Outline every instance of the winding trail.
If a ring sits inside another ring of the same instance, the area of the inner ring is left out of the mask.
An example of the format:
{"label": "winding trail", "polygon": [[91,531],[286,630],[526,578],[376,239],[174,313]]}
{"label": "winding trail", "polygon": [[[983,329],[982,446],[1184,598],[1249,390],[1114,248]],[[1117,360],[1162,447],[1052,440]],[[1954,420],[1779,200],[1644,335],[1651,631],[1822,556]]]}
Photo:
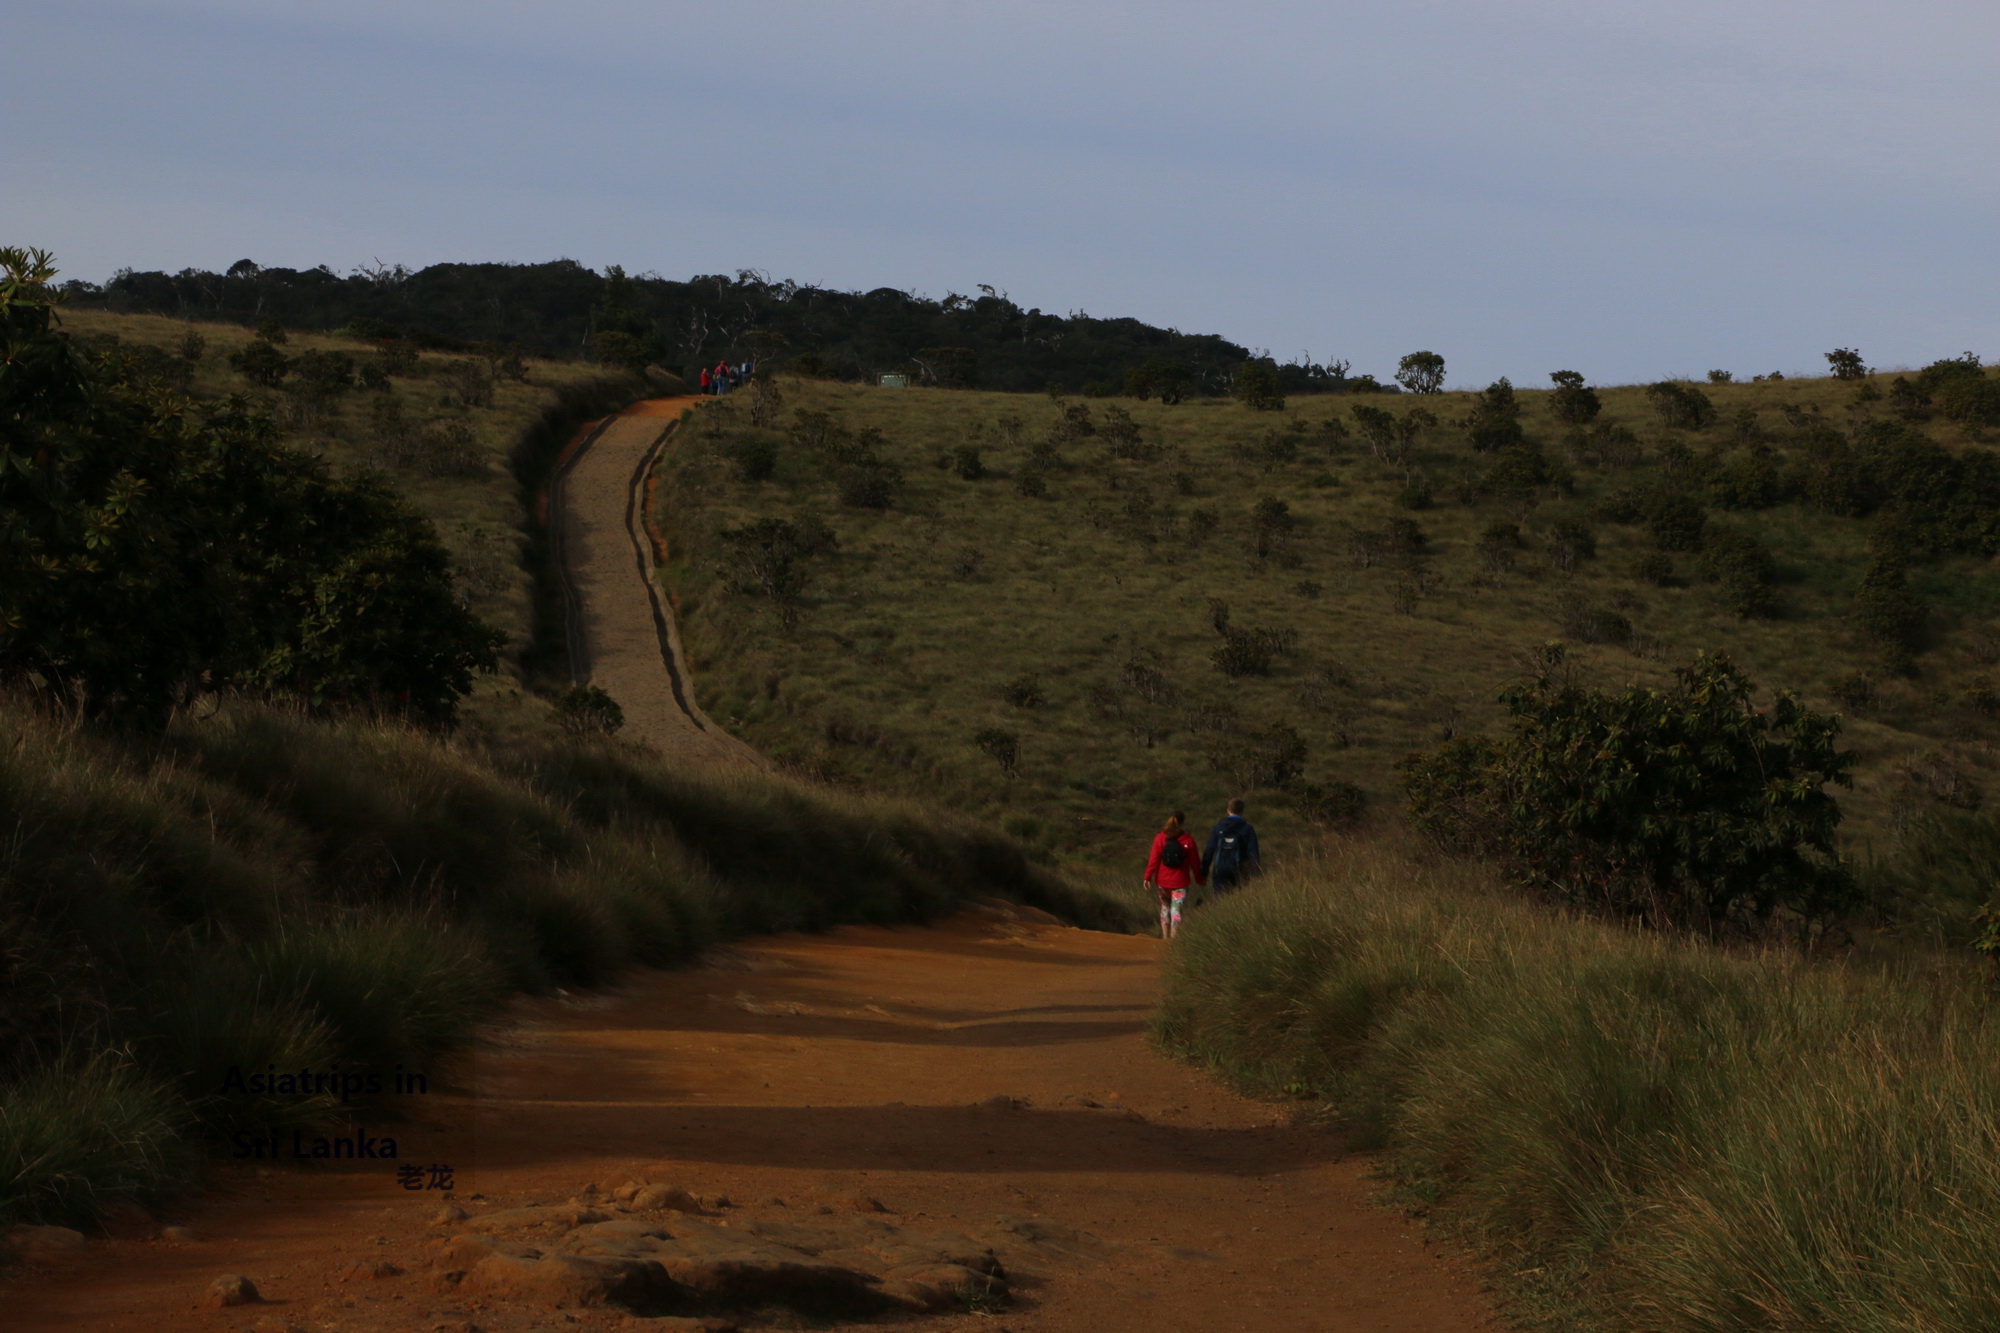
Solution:
{"label": "winding trail", "polygon": [[557,468],[549,490],[554,557],[563,583],[572,680],[604,689],[624,710],[626,736],[645,742],[670,758],[710,766],[769,767],[763,756],[705,718],[697,703],[668,595],[653,576],[654,550],[644,522],[645,491],[657,460],[678,429],[684,413],[700,405],[698,396],[644,400],[585,429]]}
{"label": "winding trail", "polygon": [[[897,1224],[992,1237],[1005,1219],[1036,1218],[1086,1234],[1062,1262],[1015,1263],[1015,1301],[997,1314],[901,1315],[895,1327],[1021,1333],[1466,1333],[1493,1328],[1471,1272],[1428,1246],[1420,1226],[1374,1203],[1367,1157],[1344,1155],[1337,1136],[1289,1125],[1284,1108],[1240,1098],[1150,1050],[1143,1035],[1158,987],[1159,941],[1075,930],[996,903],[934,927],[845,928],[826,935],[773,937],[717,953],[703,969],[638,974],[617,993],[520,1002],[509,1026],[482,1047],[460,1093],[433,1092],[406,1134],[405,1156],[455,1165],[458,1201],[472,1211],[555,1201],[637,1177],[733,1201],[712,1214],[723,1221],[822,1220],[820,1200],[860,1192],[880,1201]],[[264,1328],[388,1333],[476,1327],[489,1333],[659,1327],[608,1308],[556,1312],[437,1289],[441,1242],[461,1226],[432,1226],[441,1195],[403,1192],[386,1164],[345,1173],[281,1164],[232,1167],[187,1216],[196,1241],[111,1240],[0,1295],[0,1325],[10,1330],[203,1330]],[[248,1274],[272,1304],[225,1311],[190,1307],[219,1273]],[[382,1258],[407,1271],[385,1279],[342,1276]]]}
{"label": "winding trail", "polygon": [[[447,1239],[495,1209],[605,1197],[622,1180],[649,1180],[702,1195],[716,1227],[819,1220],[841,1199],[867,1195],[900,1227],[961,1232],[995,1248],[1012,1277],[1012,1303],[996,1312],[892,1316],[895,1327],[992,1333],[1471,1333],[1496,1327],[1471,1270],[1430,1247],[1419,1225],[1376,1203],[1367,1157],[1346,1155],[1337,1136],[1288,1124],[1285,1109],[1239,1097],[1151,1050],[1144,1036],[1160,982],[1161,941],[1065,928],[1034,910],[988,902],[933,927],[860,927],[758,940],[712,954],[703,968],[635,974],[613,993],[521,1000],[457,1070],[434,1070],[427,1091],[388,1099],[396,1118],[360,1132],[397,1139],[396,1160],[314,1162],[282,1153],[219,1164],[206,1191],[161,1220],[128,1214],[78,1249],[36,1255],[0,1285],[0,1330],[159,1333],[530,1333],[535,1330],[674,1327],[609,1308],[553,1309],[459,1283]],[[692,399],[649,402],[591,427],[566,458],[550,491],[573,611],[576,678],[604,686],[624,707],[630,731],[673,757],[710,765],[764,762],[699,714],[641,517],[646,477]],[[219,1274],[248,1275],[264,1297],[258,1305],[206,1308],[202,1293]],[[801,1327],[792,1315],[745,1317],[743,1327]],[[434,1174],[398,1175],[405,1166],[452,1168],[450,1194]],[[1050,1247],[1020,1241],[1025,1229],[1071,1237]]]}

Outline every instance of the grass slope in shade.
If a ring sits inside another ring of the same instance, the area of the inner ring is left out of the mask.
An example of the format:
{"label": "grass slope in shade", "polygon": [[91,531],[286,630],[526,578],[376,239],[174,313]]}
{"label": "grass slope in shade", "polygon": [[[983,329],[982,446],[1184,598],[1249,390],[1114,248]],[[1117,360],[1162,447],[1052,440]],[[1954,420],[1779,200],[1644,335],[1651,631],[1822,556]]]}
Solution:
{"label": "grass slope in shade", "polygon": [[[1664,685],[1699,649],[1725,650],[1764,690],[1797,689],[1812,706],[1848,715],[1844,741],[1861,754],[1848,827],[1858,851],[1941,791],[1958,801],[1990,771],[2000,571],[1983,558],[1953,557],[1911,567],[1910,584],[1934,608],[1917,679],[1891,679],[1850,615],[1880,518],[1836,518],[1796,502],[1735,510],[1686,474],[1687,459],[1714,456],[1722,472],[1803,466],[1816,433],[1891,414],[1834,379],[1703,385],[1719,420],[1701,431],[1666,429],[1641,387],[1604,388],[1602,425],[1630,430],[1630,442],[1573,451],[1545,392],[1518,392],[1522,427],[1575,485],[1510,493],[1496,454],[1475,452],[1463,426],[1476,395],[1296,397],[1279,413],[1227,401],[1082,400],[1099,432],[1046,448],[1063,410],[1048,397],[784,380],[784,403],[767,429],[752,426],[747,394],[705,408],[669,454],[660,488],[675,589],[705,711],[764,751],[842,781],[913,792],[981,813],[1075,857],[1137,869],[1146,833],[1179,806],[1204,829],[1243,778],[1216,738],[1294,727],[1304,742],[1303,781],[1355,781],[1384,809],[1401,805],[1395,764],[1411,751],[1498,724],[1497,689],[1521,672],[1521,653],[1552,638],[1570,639],[1591,683]],[[1775,561],[1773,616],[1741,618],[1697,551],[1659,552],[1646,523],[1607,520],[1599,511],[1617,493],[1665,482],[1689,486],[1707,508],[1709,530],[1754,535]],[[794,629],[741,566],[723,532],[807,513],[827,521],[840,548],[808,560]],[[904,479],[886,510],[845,506],[821,454],[791,435],[799,411],[832,412],[849,431],[880,430],[876,450]],[[1210,599],[1226,602],[1232,627],[1297,637],[1263,675],[1219,672]],[[1403,415],[1422,405],[1441,423],[1418,432],[1409,468],[1375,456],[1352,413],[1357,406]],[[1300,829],[1280,792],[1263,788],[1252,805],[1274,848],[1297,844]],[[1395,520],[1414,521],[1428,538],[1421,554],[1400,555],[1382,535]],[[1977,443],[1980,432],[1939,418],[1920,427],[1951,451]],[[1282,501],[1292,525],[1258,545],[1257,508]],[[1565,522],[1587,526],[1596,550],[1565,553],[1557,539]],[[1011,769],[979,738],[996,730],[1017,737]],[[1839,684],[1872,672],[1875,700],[1855,706]],[[1137,439],[1109,441],[1112,408],[1130,413]],[[1482,542],[1489,527],[1518,524],[1520,541]],[[775,449],[773,474],[756,481],[759,450]]]}
{"label": "grass slope in shade", "polygon": [[1735,954],[1557,916],[1502,895],[1474,868],[1421,866],[1382,846],[1357,843],[1198,914],[1173,951],[1156,1035],[1165,1048],[1257,1092],[1322,1099],[1366,1140],[1384,1147],[1384,1166],[1407,1195],[1490,1256],[1517,1313],[1538,1327],[1695,1333],[1970,1332],[2000,1327],[2000,1017],[1972,973],[1802,963],[1794,954]]}
{"label": "grass slope in shade", "polygon": [[[545,575],[545,540],[530,511],[559,451],[582,421],[614,411],[649,391],[644,379],[583,362],[534,360],[523,364],[524,380],[492,375],[480,356],[425,353],[398,367],[383,389],[354,386],[326,396],[302,397],[296,374],[274,389],[253,384],[229,359],[255,342],[252,332],[238,325],[188,322],[161,316],[115,314],[65,307],[61,326],[86,345],[138,351],[198,399],[243,394],[271,413],[292,445],[319,453],[340,473],[373,467],[391,476],[398,494],[431,519],[452,556],[459,590],[473,612],[508,636],[504,656],[533,670],[563,659],[555,586]],[[295,359],[315,354],[345,356],[359,369],[387,364],[374,342],[293,331],[281,351]],[[502,678],[487,678],[470,704],[474,726],[493,691],[511,688]],[[192,363],[182,353],[191,334],[202,344]]]}
{"label": "grass slope in shade", "polygon": [[25,708],[0,709],[0,1015],[0,1221],[85,1222],[108,1197],[148,1194],[186,1180],[204,1137],[333,1123],[342,1109],[325,1101],[268,1102],[219,1094],[230,1066],[435,1068],[513,991],[600,984],[631,964],[669,965],[713,942],[750,932],[925,920],[977,894],[1006,895],[1092,924],[1123,925],[1127,909],[1079,891],[1036,865],[1007,837],[890,799],[848,796],[765,775],[698,776],[614,743],[455,747],[402,727],[312,721],[254,708],[183,722],[157,741],[112,740],[52,724]]}

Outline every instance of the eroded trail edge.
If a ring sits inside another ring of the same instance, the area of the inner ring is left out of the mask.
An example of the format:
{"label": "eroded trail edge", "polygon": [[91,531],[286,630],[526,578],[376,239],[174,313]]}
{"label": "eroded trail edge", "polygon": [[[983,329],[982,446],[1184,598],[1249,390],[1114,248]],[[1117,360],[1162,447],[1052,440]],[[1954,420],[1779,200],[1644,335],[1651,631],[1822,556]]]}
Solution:
{"label": "eroded trail edge", "polygon": [[[1375,1203],[1366,1158],[1343,1155],[1337,1137],[1289,1125],[1285,1108],[1240,1098],[1151,1051],[1144,1038],[1159,979],[1160,942],[1065,928],[1032,911],[993,903],[934,927],[862,928],[761,940],[717,953],[701,969],[641,974],[619,993],[519,1002],[510,1025],[481,1046],[458,1092],[428,1103],[410,1142],[421,1157],[476,1129],[477,1152],[451,1194],[402,1194],[386,1170],[332,1174],[307,1167],[236,1168],[186,1219],[194,1238],[93,1241],[88,1251],[14,1286],[8,1328],[435,1330],[655,1327],[792,1327],[855,1323],[992,1330],[1314,1330],[1318,1333],[1446,1333],[1491,1327],[1473,1274],[1427,1244],[1420,1226]],[[252,1278],[267,1305],[197,1309],[210,1279],[227,1272]]]}
{"label": "eroded trail edge", "polygon": [[646,400],[589,428],[557,469],[550,486],[552,545],[563,589],[572,679],[604,689],[624,710],[627,736],[643,741],[669,757],[737,767],[768,767],[762,756],[705,717],[697,703],[672,608],[654,573],[654,548],[645,527],[644,491],[659,457],[675,435],[682,413],[701,402],[696,397]]}

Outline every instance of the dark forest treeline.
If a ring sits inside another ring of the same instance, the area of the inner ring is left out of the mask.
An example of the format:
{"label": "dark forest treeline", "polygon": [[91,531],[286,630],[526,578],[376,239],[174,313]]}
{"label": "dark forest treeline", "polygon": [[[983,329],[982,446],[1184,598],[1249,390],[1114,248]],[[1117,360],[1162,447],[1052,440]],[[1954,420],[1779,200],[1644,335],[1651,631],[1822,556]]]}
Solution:
{"label": "dark forest treeline", "polygon": [[[72,304],[109,310],[317,330],[347,329],[363,336],[398,336],[445,349],[480,343],[510,344],[545,357],[605,356],[602,335],[612,331],[653,361],[684,372],[725,359],[783,363],[807,372],[851,380],[901,370],[940,384],[1014,391],[1117,391],[1136,373],[1161,375],[1196,392],[1223,393],[1251,351],[1218,336],[1186,334],[1130,319],[1051,314],[1022,307],[988,287],[975,296],[923,297],[891,288],[849,293],[769,278],[753,271],[680,280],[594,271],[570,259],[538,264],[436,264],[414,272],[398,266],[340,275],[329,269],[264,268],[244,259],[222,274],[191,268],[178,273],[122,271],[105,285],[70,283]],[[1344,367],[1278,366],[1284,392],[1345,388]]]}

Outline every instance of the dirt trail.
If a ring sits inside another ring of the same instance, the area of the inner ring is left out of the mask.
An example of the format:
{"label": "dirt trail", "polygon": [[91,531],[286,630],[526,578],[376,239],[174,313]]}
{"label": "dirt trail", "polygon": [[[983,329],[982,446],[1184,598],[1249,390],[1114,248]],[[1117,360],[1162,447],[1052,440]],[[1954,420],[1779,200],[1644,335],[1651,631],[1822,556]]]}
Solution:
{"label": "dirt trail", "polygon": [[[864,1225],[844,1208],[859,1193],[888,1210],[864,1223],[962,1233],[997,1245],[1014,1283],[1012,1303],[996,1312],[885,1316],[887,1323],[918,1329],[1452,1333],[1492,1327],[1475,1280],[1463,1267],[1426,1246],[1420,1227],[1372,1202],[1367,1159],[1342,1155],[1337,1138],[1287,1125],[1284,1108],[1246,1100],[1159,1056],[1144,1043],[1159,976],[1160,942],[1084,931],[1000,907],[975,909],[935,928],[847,928],[823,936],[767,938],[720,953],[704,969],[640,974],[616,994],[521,1002],[515,1020],[476,1056],[468,1095],[434,1092],[422,1101],[429,1128],[402,1129],[405,1159],[455,1155],[458,1201],[474,1222],[433,1225],[443,1195],[400,1189],[388,1165],[345,1174],[282,1166],[228,1171],[186,1219],[197,1239],[104,1241],[0,1293],[0,1328],[513,1331],[666,1326],[609,1309],[557,1311],[438,1288],[443,1238],[479,1221],[482,1210],[573,1198],[633,1178],[668,1184],[705,1196],[708,1220],[732,1236],[773,1220]],[[212,1278],[248,1274],[271,1303],[223,1310],[192,1308]],[[1054,1249],[1018,1243],[1022,1230],[1083,1234]],[[381,1279],[342,1275],[384,1258],[407,1271]]]}
{"label": "dirt trail", "polygon": [[643,522],[644,491],[655,462],[677,429],[683,411],[700,404],[698,396],[643,401],[588,428],[558,468],[551,485],[551,519],[556,561],[563,579],[573,680],[602,687],[623,708],[626,736],[646,742],[667,756],[713,765],[765,767],[762,756],[708,720],[697,705],[667,593],[653,577],[653,550]]}

